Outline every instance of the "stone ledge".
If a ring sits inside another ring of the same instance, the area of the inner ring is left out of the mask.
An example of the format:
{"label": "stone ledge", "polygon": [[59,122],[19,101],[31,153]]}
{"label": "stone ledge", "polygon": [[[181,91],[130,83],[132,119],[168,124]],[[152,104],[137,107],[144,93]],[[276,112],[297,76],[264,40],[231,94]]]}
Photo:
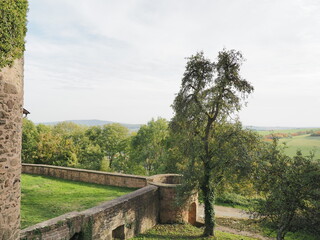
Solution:
{"label": "stone ledge", "polygon": [[148,177],[137,175],[126,174],[118,173],[107,172],[92,170],[83,169],[66,167],[57,166],[40,164],[32,164],[22,163],[22,167],[25,166],[37,167],[41,167],[57,169],[65,170],[69,170],[77,172],[81,172],[94,173],[103,175],[118,176],[123,177],[134,178],[138,179],[147,180]]}
{"label": "stone ledge", "polygon": [[81,169],[65,167],[47,165],[33,164],[28,164],[22,163],[22,172],[25,173],[42,175],[55,177],[57,178],[75,181],[85,182],[106,185],[123,187],[136,188],[140,188],[144,187],[148,185],[147,181],[147,177],[118,173],[114,173]]}

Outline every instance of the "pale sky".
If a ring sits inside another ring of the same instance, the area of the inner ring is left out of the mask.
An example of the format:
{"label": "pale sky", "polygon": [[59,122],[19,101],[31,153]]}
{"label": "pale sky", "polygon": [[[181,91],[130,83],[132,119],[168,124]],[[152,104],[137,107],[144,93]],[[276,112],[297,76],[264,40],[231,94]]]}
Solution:
{"label": "pale sky", "polygon": [[240,119],[244,125],[265,126],[320,127],[320,1],[314,0],[121,0],[29,0],[28,28],[25,58],[25,108],[31,112],[29,119],[36,122],[89,119],[96,119],[127,123],[147,123],[152,118],[163,117],[170,120],[173,112],[170,106],[179,90],[187,58],[198,51],[203,51],[207,57],[213,60],[224,47],[241,51],[246,59],[241,72],[243,77],[253,84],[255,90],[248,100],[248,104],[240,113]]}

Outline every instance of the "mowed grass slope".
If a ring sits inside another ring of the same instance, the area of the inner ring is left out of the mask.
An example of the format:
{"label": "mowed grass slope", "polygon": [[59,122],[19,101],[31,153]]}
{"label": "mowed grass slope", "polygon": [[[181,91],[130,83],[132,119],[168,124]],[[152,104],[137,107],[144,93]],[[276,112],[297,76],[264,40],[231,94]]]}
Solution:
{"label": "mowed grass slope", "polygon": [[136,189],[108,186],[63,180],[45,176],[22,174],[21,199],[21,227],[24,228],[35,224],[61,215],[73,211],[81,211],[95,206],[101,203],[121,196],[135,190]]}

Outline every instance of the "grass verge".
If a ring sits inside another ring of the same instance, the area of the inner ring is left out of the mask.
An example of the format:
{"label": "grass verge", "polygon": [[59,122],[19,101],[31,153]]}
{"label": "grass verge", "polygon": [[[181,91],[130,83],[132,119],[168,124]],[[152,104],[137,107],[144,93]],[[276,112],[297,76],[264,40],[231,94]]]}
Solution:
{"label": "grass verge", "polygon": [[22,229],[35,224],[61,215],[73,211],[81,211],[95,206],[101,203],[121,196],[135,190],[136,189],[129,188],[106,186],[94,184],[64,180],[45,176],[36,175],[22,174],[21,199],[21,227]]}
{"label": "grass verge", "polygon": [[227,233],[216,231],[216,238],[212,237],[213,238],[206,238],[201,236],[203,232],[203,228],[198,228],[188,224],[175,224],[169,225],[157,225],[145,233],[137,236],[132,239],[137,240],[183,240],[187,239],[200,240],[210,239],[219,240],[256,240],[256,238],[252,238],[234,234]]}

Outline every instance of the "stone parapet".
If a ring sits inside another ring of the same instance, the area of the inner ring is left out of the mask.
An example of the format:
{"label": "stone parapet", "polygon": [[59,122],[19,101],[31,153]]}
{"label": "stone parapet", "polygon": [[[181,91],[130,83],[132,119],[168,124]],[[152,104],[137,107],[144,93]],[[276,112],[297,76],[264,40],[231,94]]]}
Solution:
{"label": "stone parapet", "polygon": [[151,228],[158,223],[159,205],[158,188],[154,186],[147,186],[126,195],[99,205],[81,212],[72,212],[32,226],[21,231],[21,240],[51,240],[74,239],[97,239],[101,240],[122,239],[128,239]]}
{"label": "stone parapet", "polygon": [[22,173],[36,174],[50,176],[54,177],[68,180],[85,182],[106,185],[123,187],[136,188],[141,188],[147,186],[147,177],[135,175],[116,173],[89,170],[73,168],[54,166],[48,165],[32,164],[28,164],[22,163]]}

